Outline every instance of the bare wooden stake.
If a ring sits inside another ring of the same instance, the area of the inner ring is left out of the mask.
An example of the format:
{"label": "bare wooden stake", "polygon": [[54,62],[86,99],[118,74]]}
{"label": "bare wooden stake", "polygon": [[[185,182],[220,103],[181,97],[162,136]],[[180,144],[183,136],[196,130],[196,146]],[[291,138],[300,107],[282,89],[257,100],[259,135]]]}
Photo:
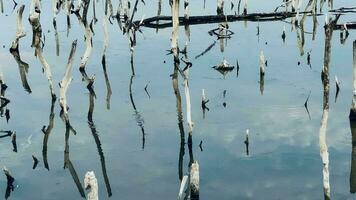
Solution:
{"label": "bare wooden stake", "polygon": [[191,195],[191,199],[199,199],[199,165],[197,161],[194,161],[191,166],[190,173],[190,183]]}
{"label": "bare wooden stake", "polygon": [[30,12],[29,20],[33,30],[33,38],[32,45],[35,49],[35,54],[39,60],[43,67],[43,71],[44,71],[47,77],[49,84],[49,88],[51,93],[52,99],[55,99],[56,97],[53,87],[52,79],[52,75],[50,66],[47,62],[43,54],[43,50],[41,46],[42,43],[41,38],[42,34],[42,30],[40,22],[40,18],[41,6],[39,0],[33,0],[32,3],[34,7],[33,8]]}
{"label": "bare wooden stake", "polygon": [[87,195],[87,200],[98,200],[98,185],[97,180],[93,171],[89,171],[85,174],[84,183],[84,188],[87,190],[89,190],[89,193]]}

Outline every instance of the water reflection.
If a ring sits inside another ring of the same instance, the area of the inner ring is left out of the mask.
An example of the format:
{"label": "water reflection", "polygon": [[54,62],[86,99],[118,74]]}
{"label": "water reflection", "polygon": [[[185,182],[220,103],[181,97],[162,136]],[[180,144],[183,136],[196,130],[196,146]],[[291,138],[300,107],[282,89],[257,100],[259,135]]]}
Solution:
{"label": "water reflection", "polygon": [[144,150],[145,146],[145,134],[144,123],[144,119],[141,115],[137,109],[135,104],[133,95],[132,90],[132,86],[134,78],[134,76],[133,74],[130,78],[129,87],[129,91],[130,101],[132,106],[134,110],[134,114],[137,125],[140,127],[142,134],[142,150]]}
{"label": "water reflection", "polygon": [[51,105],[49,117],[49,122],[47,126],[43,126],[42,129],[42,131],[44,135],[43,139],[42,152],[43,162],[46,169],[49,170],[49,166],[47,157],[48,141],[49,137],[54,126],[54,115],[55,117],[54,110],[55,100],[52,100],[51,103]]}
{"label": "water reflection", "polygon": [[109,177],[107,174],[105,158],[101,144],[101,142],[97,131],[93,120],[94,102],[95,97],[94,94],[90,93],[89,96],[89,106],[87,118],[88,118],[88,125],[91,131],[93,137],[96,144],[97,149],[100,159],[102,171],[108,195],[110,197],[112,196],[112,192],[110,184]]}
{"label": "water reflection", "polygon": [[350,119],[349,122],[350,122],[350,126],[352,138],[352,145],[351,162],[350,179],[350,192],[352,193],[356,193],[356,123],[355,121]]}

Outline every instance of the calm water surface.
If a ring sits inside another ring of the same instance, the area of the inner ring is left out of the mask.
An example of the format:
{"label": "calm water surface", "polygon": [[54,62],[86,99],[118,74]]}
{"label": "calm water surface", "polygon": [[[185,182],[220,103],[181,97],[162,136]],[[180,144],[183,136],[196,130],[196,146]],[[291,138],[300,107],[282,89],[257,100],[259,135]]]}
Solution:
{"label": "calm water surface", "polygon": [[[244,22],[228,23],[235,34],[226,42],[222,53],[219,42],[207,53],[198,59],[194,58],[217,39],[207,33],[219,24],[190,26],[191,36],[189,42],[184,32],[184,26],[180,28],[179,41],[181,48],[188,41],[188,56],[193,65],[190,71],[190,90],[192,102],[192,115],[194,124],[193,141],[194,156],[200,166],[200,198],[204,200],[223,199],[323,199],[322,164],[319,152],[319,129],[322,110],[322,86],[320,74],[323,65],[324,43],[324,16],[320,16],[316,38],[313,42],[311,34],[305,34],[305,54],[301,56],[298,48],[296,31],[291,31],[290,19],[285,22],[248,22],[246,27]],[[73,70],[73,80],[67,93],[71,122],[78,135],[71,134],[69,139],[70,159],[82,183],[86,172],[93,169],[98,179],[100,199],[109,199],[102,169],[104,161],[112,193],[111,199],[176,199],[180,183],[178,171],[180,140],[174,91],[172,85],[173,60],[166,50],[170,49],[171,28],[159,30],[142,28],[144,35],[138,34],[134,57],[135,76],[131,88],[136,110],[132,106],[129,93],[131,74],[129,43],[115,22],[109,26],[109,45],[106,56],[108,74],[113,92],[109,111],[106,105],[106,87],[101,62],[103,44],[102,17],[102,2],[98,1],[97,14],[99,21],[94,27],[93,52],[86,67],[88,74],[95,74],[95,89],[96,95],[93,119],[97,134],[92,134],[87,118],[89,95],[78,69],[81,56],[84,52],[83,29],[72,14],[72,28],[67,36],[65,12],[61,12],[57,18],[60,46],[60,55],[56,56],[51,1],[43,1],[41,20],[43,31],[46,39],[44,53],[52,69],[56,93],[59,94],[58,82],[62,80],[72,40],[78,39],[78,47]],[[65,141],[65,127],[59,116],[60,108],[57,101],[54,107],[54,127],[48,139],[48,160],[49,170],[45,169],[42,153],[44,135],[40,129],[49,123],[51,99],[46,78],[31,46],[31,27],[27,20],[29,13],[29,1],[18,1],[26,5],[23,22],[28,36],[20,40],[20,52],[23,60],[29,64],[28,81],[33,92],[29,94],[23,89],[17,65],[13,57],[8,51],[16,32],[16,14],[12,10],[12,1],[5,1],[5,12],[0,15],[0,46],[0,68],[9,87],[5,95],[12,101],[8,106],[12,117],[7,124],[5,118],[0,119],[0,129],[17,131],[18,153],[12,152],[11,138],[1,138],[0,165],[8,167],[16,181],[16,187],[9,199],[80,199],[81,197],[68,169],[63,169]],[[351,29],[349,38],[344,45],[340,44],[338,31],[334,31],[330,72],[331,82],[330,113],[327,131],[327,142],[330,154],[330,182],[332,199],[355,199],[356,195],[350,194],[351,145],[351,134],[348,116],[352,97],[352,45],[355,35]],[[281,1],[268,1],[250,0],[249,12],[272,12]],[[192,1],[191,6],[191,15],[216,14],[215,2],[208,1],[204,10],[202,1]],[[239,76],[234,71],[224,76],[211,68],[225,59],[234,65],[238,59],[240,67]],[[146,6],[140,3],[136,18],[156,16],[158,1],[146,1]],[[263,96],[260,92],[259,75],[259,54],[262,49],[268,61]],[[209,100],[209,109],[204,120],[201,108],[201,91],[204,87]],[[250,129],[250,151],[247,157],[244,142],[246,129]],[[189,155],[187,145],[185,148],[183,174],[188,173]],[[336,90],[334,76],[341,80],[341,90],[336,103],[334,99]],[[351,1],[341,0],[334,3],[334,8],[354,6]],[[0,196],[5,194],[6,180],[5,175],[0,179]],[[163,1],[162,15],[170,15],[169,1]],[[307,18],[304,31],[312,32],[312,18]],[[41,163],[33,171],[31,155],[35,155]],[[355,15],[349,14],[341,17],[339,23],[351,21]],[[184,88],[180,80],[184,117],[185,122]],[[308,104],[310,120],[303,104],[311,92]],[[311,51],[311,69],[307,64],[307,51]],[[283,27],[287,28],[285,44],[281,38]],[[231,13],[229,0],[225,9],[227,14]],[[145,136],[144,150],[142,131],[140,125],[144,128]],[[116,0],[112,2],[116,11],[118,4]],[[149,98],[144,89],[148,83]],[[197,146],[203,140],[203,151]],[[256,36],[258,25],[261,35]]]}

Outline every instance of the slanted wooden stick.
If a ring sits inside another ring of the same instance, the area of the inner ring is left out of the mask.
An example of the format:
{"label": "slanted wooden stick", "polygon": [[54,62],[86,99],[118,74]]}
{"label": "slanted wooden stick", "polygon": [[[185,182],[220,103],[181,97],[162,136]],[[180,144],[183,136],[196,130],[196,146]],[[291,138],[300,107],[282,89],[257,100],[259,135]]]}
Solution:
{"label": "slanted wooden stick", "polygon": [[42,40],[41,42],[42,30],[40,22],[40,4],[38,0],[33,0],[32,3],[34,6],[33,10],[30,11],[30,15],[29,20],[33,30],[33,38],[32,45],[35,49],[35,54],[38,58],[43,67],[43,71],[44,71],[47,77],[52,98],[53,99],[57,98],[54,92],[52,80],[52,75],[50,66],[47,62],[43,54],[43,50],[41,46]]}
{"label": "slanted wooden stick", "polygon": [[17,21],[16,19],[17,24],[16,31],[16,35],[15,39],[12,43],[12,45],[10,49],[10,51],[14,51],[18,50],[18,43],[21,38],[26,36],[26,33],[23,27],[22,20],[23,13],[25,6],[26,5],[22,5],[18,8],[17,13]]}
{"label": "slanted wooden stick", "polygon": [[72,67],[73,62],[77,44],[77,40],[76,40],[74,41],[73,41],[70,54],[68,60],[65,73],[62,80],[59,85],[60,85],[60,97],[59,102],[61,107],[63,111],[64,117],[67,123],[69,121],[68,116],[67,104],[66,95],[67,90],[72,79],[71,75]]}

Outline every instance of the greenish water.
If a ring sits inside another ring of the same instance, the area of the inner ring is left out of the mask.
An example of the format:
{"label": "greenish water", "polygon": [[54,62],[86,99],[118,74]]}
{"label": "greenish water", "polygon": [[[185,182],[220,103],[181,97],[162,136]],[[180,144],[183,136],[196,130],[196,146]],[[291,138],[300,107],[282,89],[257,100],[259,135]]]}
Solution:
{"label": "greenish water", "polygon": [[[190,27],[191,34],[189,43],[182,26],[178,38],[181,48],[188,42],[188,57],[192,63],[189,84],[192,103],[192,119],[194,123],[193,140],[193,153],[200,166],[200,199],[323,199],[322,163],[319,153],[319,129],[322,112],[323,90],[320,74],[324,57],[324,16],[320,16],[316,37],[313,42],[311,34],[305,33],[305,54],[300,57],[296,30],[291,31],[291,24],[284,22],[247,22],[247,26],[242,22],[229,23],[230,28],[235,34],[225,42],[224,52],[220,51],[219,40],[210,51],[200,58],[194,59],[217,38],[208,34],[209,29],[217,28],[218,24],[196,25]],[[58,83],[63,76],[72,41],[78,38],[78,47],[73,66],[73,79],[67,93],[70,120],[78,134],[69,136],[70,159],[82,184],[86,171],[94,170],[98,181],[100,199],[109,199],[102,169],[103,157],[112,193],[111,199],[176,199],[180,184],[178,168],[181,141],[177,118],[176,99],[172,86],[173,58],[165,51],[170,49],[171,28],[159,30],[142,28],[144,35],[137,33],[137,45],[134,52],[134,65],[136,74],[132,81],[131,88],[136,110],[132,106],[129,89],[131,73],[129,42],[119,29],[115,20],[109,27],[109,45],[106,56],[108,74],[112,90],[111,105],[108,111],[106,104],[106,87],[101,62],[103,44],[102,17],[102,1],[97,3],[97,17],[100,21],[94,26],[93,51],[86,68],[88,74],[95,74],[94,86],[96,95],[93,119],[97,133],[92,134],[88,121],[89,95],[78,68],[85,49],[83,30],[75,16],[71,15],[72,27],[67,37],[66,15],[62,10],[57,19],[60,47],[60,54],[56,57],[56,47],[52,22],[52,2],[42,1],[41,23],[45,37],[44,55],[51,66],[57,97],[59,93]],[[15,188],[9,199],[80,199],[81,197],[68,169],[63,168],[65,141],[65,126],[59,116],[60,108],[57,100],[54,107],[54,127],[48,139],[48,160],[49,170],[45,169],[42,153],[44,135],[40,129],[49,123],[51,100],[47,80],[31,47],[32,31],[28,20],[30,1],[18,1],[26,5],[23,21],[27,35],[20,40],[21,59],[29,64],[28,81],[33,93],[29,94],[22,87],[17,64],[8,50],[16,32],[16,13],[12,12],[13,1],[5,1],[5,12],[0,15],[0,46],[0,67],[8,87],[6,95],[12,102],[7,106],[12,116],[7,124],[5,118],[0,119],[0,130],[16,130],[18,153],[13,152],[10,137],[0,139],[0,165],[7,167],[15,179]],[[340,44],[339,31],[335,31],[333,36],[330,75],[331,82],[330,95],[330,113],[327,131],[327,144],[329,148],[331,198],[336,199],[356,199],[355,195],[350,193],[350,179],[352,142],[348,115],[350,110],[352,95],[352,42],[356,37],[352,29],[345,45]],[[271,12],[279,5],[279,1],[260,2],[250,0],[249,12]],[[215,2],[207,2],[205,10],[201,1],[191,3],[191,15],[216,14]],[[234,65],[237,59],[240,67],[238,78],[235,70],[225,76],[211,68],[220,63],[224,58]],[[156,16],[158,2],[146,0],[146,6],[139,4],[136,18]],[[265,78],[263,96],[260,92],[259,73],[259,54],[262,49],[268,61]],[[206,90],[210,110],[203,119],[201,108],[201,89]],[[183,83],[181,78],[179,82],[182,101],[186,142],[188,136]],[[186,144],[182,174],[188,174],[189,154]],[[334,8],[354,6],[352,2],[345,0],[334,2]],[[341,82],[341,91],[335,103],[335,74]],[[249,156],[247,156],[244,142],[246,129],[250,130]],[[0,196],[5,196],[6,176],[0,177]],[[339,23],[353,21],[354,13],[340,17]],[[162,14],[170,15],[169,1],[163,1]],[[312,32],[312,17],[306,19],[305,32]],[[31,155],[35,155],[40,161],[37,168],[33,171]],[[311,91],[308,104],[311,120],[303,106]],[[307,51],[311,51],[311,69],[307,64]],[[232,13],[229,0],[226,4],[226,14]],[[286,42],[282,42],[281,35],[286,26]],[[145,131],[144,150],[143,145],[142,123]],[[144,89],[148,83],[149,98]],[[261,35],[256,36],[258,25]],[[198,147],[202,140],[203,151]],[[118,2],[113,1],[115,11]]]}

